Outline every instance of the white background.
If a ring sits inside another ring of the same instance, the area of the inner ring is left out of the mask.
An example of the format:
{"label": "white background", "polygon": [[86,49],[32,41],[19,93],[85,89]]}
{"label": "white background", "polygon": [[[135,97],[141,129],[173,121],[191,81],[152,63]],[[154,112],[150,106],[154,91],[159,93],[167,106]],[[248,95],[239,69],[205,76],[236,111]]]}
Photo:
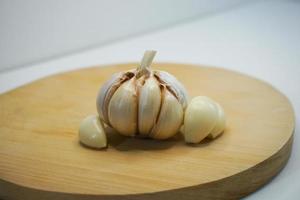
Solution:
{"label": "white background", "polygon": [[168,26],[177,23],[186,21],[192,18],[225,9],[236,5],[243,0],[229,0],[225,1],[209,0],[100,0],[28,0],[24,1],[20,0],[0,0],[0,70],[29,64],[34,62],[52,58],[73,52],[109,43],[130,36],[134,36],[139,33],[144,33]]}
{"label": "white background", "polygon": [[296,117],[296,127],[293,148],[291,158],[283,171],[264,187],[246,198],[248,200],[267,200],[271,199],[280,200],[299,199],[300,193],[300,147],[299,123],[300,103],[300,79],[300,2],[293,0],[288,1],[259,1],[224,11],[200,17],[185,23],[119,41],[58,58],[30,65],[29,66],[0,73],[0,92],[5,92],[18,86],[48,75],[79,68],[87,67],[91,65],[118,63],[132,61],[139,61],[145,49],[155,49],[159,51],[155,61],[205,64],[222,67],[242,72],[256,77],[268,82],[278,89],[288,97],[293,105]]}

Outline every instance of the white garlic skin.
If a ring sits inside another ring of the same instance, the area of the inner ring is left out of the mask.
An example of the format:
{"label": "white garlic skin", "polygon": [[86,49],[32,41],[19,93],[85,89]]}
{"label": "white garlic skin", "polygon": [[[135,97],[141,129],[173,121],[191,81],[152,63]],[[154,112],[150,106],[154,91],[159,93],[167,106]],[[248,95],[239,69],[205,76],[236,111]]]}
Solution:
{"label": "white garlic skin", "polygon": [[120,86],[113,95],[109,102],[108,107],[108,118],[111,126],[115,128],[118,132],[123,133],[123,135],[129,136],[133,136],[136,131],[137,127],[137,96],[134,83],[134,79],[130,79],[132,80],[127,81],[121,85]]}
{"label": "white garlic skin", "polygon": [[81,122],[79,130],[79,138],[80,142],[89,147],[96,148],[103,148],[107,147],[107,140],[104,128],[102,123],[97,115],[92,115],[87,117]]}
{"label": "white garlic skin", "polygon": [[184,122],[183,132],[186,143],[198,143],[207,137],[212,138],[216,137],[224,131],[225,127],[225,115],[223,110],[221,106],[210,98],[203,96],[199,96],[192,99],[188,105],[185,113]]}
{"label": "white garlic skin", "polygon": [[175,77],[168,73],[160,71],[153,71],[147,68],[147,73],[140,75],[138,70],[131,70],[127,72],[120,73],[113,75],[111,79],[106,82],[100,90],[97,99],[97,109],[101,120],[116,130],[121,134],[127,136],[135,136],[148,137],[156,139],[166,139],[171,137],[177,133],[183,122],[184,111],[187,104],[187,92],[183,86]]}
{"label": "white garlic skin", "polygon": [[157,116],[160,110],[161,102],[161,90],[159,86],[158,81],[153,77],[149,77],[141,87],[139,91],[138,114],[138,121],[143,123],[138,123],[138,130],[140,135],[143,136],[147,136],[151,131],[156,122]]}
{"label": "white garlic skin", "polygon": [[150,137],[154,138],[155,139],[166,139],[171,137],[178,132],[183,121],[183,107],[175,97],[166,89],[164,89],[162,93],[164,97],[162,102],[160,114],[158,118],[157,122],[152,131]]}
{"label": "white garlic skin", "polygon": [[188,100],[188,96],[187,92],[185,88],[174,76],[167,72],[163,71],[157,71],[157,73],[161,80],[165,82],[167,84],[171,84],[170,86],[173,88],[176,93],[176,95],[178,96],[180,103],[183,105],[184,109],[187,105]]}

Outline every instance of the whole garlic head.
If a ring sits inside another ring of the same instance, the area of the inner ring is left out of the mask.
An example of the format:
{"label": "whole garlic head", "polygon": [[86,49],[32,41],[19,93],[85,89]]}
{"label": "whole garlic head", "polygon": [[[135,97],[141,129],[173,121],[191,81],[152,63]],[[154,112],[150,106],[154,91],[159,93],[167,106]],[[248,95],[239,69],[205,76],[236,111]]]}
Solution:
{"label": "whole garlic head", "polygon": [[188,100],[187,93],[184,87],[175,77],[168,73],[163,71],[154,71],[150,69],[150,65],[155,55],[156,51],[146,51],[140,65],[137,69],[130,70],[126,72],[122,72],[112,75],[111,79],[106,82],[100,90],[97,99],[97,108],[100,119],[123,135],[128,136],[135,136],[150,137],[156,139],[166,139],[176,134],[183,122],[184,112]]}

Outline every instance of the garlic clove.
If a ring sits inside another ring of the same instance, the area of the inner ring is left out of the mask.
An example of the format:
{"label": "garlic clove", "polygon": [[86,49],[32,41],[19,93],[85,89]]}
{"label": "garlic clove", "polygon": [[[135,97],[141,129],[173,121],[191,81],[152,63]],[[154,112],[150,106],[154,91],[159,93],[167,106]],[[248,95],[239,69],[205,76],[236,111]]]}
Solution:
{"label": "garlic clove", "polygon": [[178,81],[176,77],[175,77],[169,73],[164,71],[156,71],[155,73],[160,80],[164,82],[167,86],[171,90],[175,93],[183,107],[185,109],[187,105],[188,99],[188,94],[184,86]]}
{"label": "garlic clove", "polygon": [[215,102],[216,105],[218,110],[218,114],[217,121],[215,126],[212,130],[208,136],[208,138],[213,139],[215,138],[223,132],[225,128],[226,123],[226,119],[225,114],[223,108],[220,106],[221,105]]}
{"label": "garlic clove", "polygon": [[159,111],[161,103],[161,93],[160,88],[157,81],[154,77],[149,77],[145,82],[143,86],[142,86],[139,91],[139,95],[138,120],[138,126],[139,134],[143,136],[147,136],[150,132],[156,121]]}
{"label": "garlic clove", "polygon": [[102,148],[107,147],[107,140],[103,125],[99,119],[100,118],[96,115],[92,115],[87,117],[81,122],[79,130],[79,141],[87,146],[94,148]]}
{"label": "garlic clove", "polygon": [[115,92],[120,86],[122,83],[130,79],[134,76],[134,73],[130,71],[126,72],[122,72],[114,74],[110,80],[105,83],[101,89],[97,98],[96,104],[100,119],[104,121],[106,124],[110,125],[108,117],[108,105],[110,101],[111,98]]}
{"label": "garlic clove", "polygon": [[182,106],[178,100],[174,96],[171,92],[170,92],[164,87],[162,91],[162,96],[163,96],[160,114],[159,114],[157,122],[155,126],[154,126],[150,136],[151,137],[155,139],[166,139],[171,137],[176,134],[179,130],[183,120],[183,110]]}
{"label": "garlic clove", "polygon": [[123,83],[115,92],[111,98],[108,107],[108,114],[109,122],[112,126],[114,128],[121,134],[127,136],[134,136],[136,132],[137,126],[137,96],[135,86],[135,82],[136,80],[137,79],[133,78]]}
{"label": "garlic clove", "polygon": [[211,139],[213,139],[215,138],[223,132],[225,128],[226,120],[225,114],[223,109],[220,105],[220,104],[210,98],[206,96],[202,96],[201,98],[215,105],[217,109],[217,120],[215,125],[213,129],[212,129],[207,137]]}
{"label": "garlic clove", "polygon": [[105,101],[108,94],[112,92],[113,87],[111,86],[118,84],[122,76],[122,72],[113,74],[111,78],[106,82],[105,82],[100,91],[97,97],[96,103],[98,114],[99,112],[99,116],[104,122],[108,123],[106,106],[105,105]]}
{"label": "garlic clove", "polygon": [[206,137],[207,137],[216,124],[218,115],[218,109],[215,104],[208,100],[207,97],[199,96],[194,98],[193,98],[186,108],[184,119],[184,137],[186,142],[189,143],[198,143]]}

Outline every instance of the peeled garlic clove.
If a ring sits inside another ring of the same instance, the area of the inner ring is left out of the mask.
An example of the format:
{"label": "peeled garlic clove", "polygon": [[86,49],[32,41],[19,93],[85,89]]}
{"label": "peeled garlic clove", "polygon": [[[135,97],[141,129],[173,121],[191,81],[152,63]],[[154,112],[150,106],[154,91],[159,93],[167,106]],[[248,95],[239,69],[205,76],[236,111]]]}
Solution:
{"label": "peeled garlic clove", "polygon": [[157,81],[154,77],[150,77],[145,81],[144,85],[140,88],[139,94],[138,121],[138,126],[139,134],[143,136],[147,136],[150,132],[156,121],[159,112],[161,101],[161,93],[160,88]]}
{"label": "peeled garlic clove", "polygon": [[186,108],[188,100],[188,96],[187,92],[185,88],[174,76],[167,72],[163,71],[156,71],[155,73],[160,80],[166,84],[169,88],[171,90],[175,93],[178,98],[180,102],[183,106],[184,110]]}
{"label": "peeled garlic clove", "polygon": [[81,122],[79,130],[79,136],[80,142],[81,142],[87,146],[95,148],[102,148],[107,147],[107,140],[103,126],[103,125],[100,121],[98,116],[94,115],[86,117],[86,118]]}
{"label": "peeled garlic clove", "polygon": [[216,124],[218,115],[218,110],[216,106],[212,102],[208,101],[206,97],[199,96],[194,98],[193,98],[186,108],[184,119],[184,137],[186,142],[189,143],[198,143],[206,137],[207,137]]}
{"label": "peeled garlic clove", "polygon": [[161,110],[158,119],[157,123],[153,128],[152,132],[150,136],[151,137],[155,139],[166,139],[176,134],[179,130],[183,120],[183,110],[182,106],[179,102],[174,96],[174,95],[165,88],[164,88],[162,92],[163,99],[162,101]]}
{"label": "peeled garlic clove", "polygon": [[123,83],[115,92],[110,100],[108,107],[108,114],[109,122],[112,126],[114,128],[121,134],[127,136],[134,136],[136,132],[137,126],[137,96],[135,87],[134,83],[136,79],[134,78]]}
{"label": "peeled garlic clove", "polygon": [[208,136],[208,138],[213,139],[215,138],[223,132],[225,128],[226,120],[225,114],[223,108],[220,106],[221,105],[215,102],[216,105],[218,109],[218,114],[217,121],[215,126],[212,130]]}
{"label": "peeled garlic clove", "polygon": [[211,139],[213,139],[217,137],[219,135],[224,131],[226,122],[225,121],[225,114],[223,108],[217,102],[206,96],[202,96],[201,98],[215,105],[217,109],[218,114],[217,115],[216,123],[214,127],[210,132],[210,133],[207,137]]}

